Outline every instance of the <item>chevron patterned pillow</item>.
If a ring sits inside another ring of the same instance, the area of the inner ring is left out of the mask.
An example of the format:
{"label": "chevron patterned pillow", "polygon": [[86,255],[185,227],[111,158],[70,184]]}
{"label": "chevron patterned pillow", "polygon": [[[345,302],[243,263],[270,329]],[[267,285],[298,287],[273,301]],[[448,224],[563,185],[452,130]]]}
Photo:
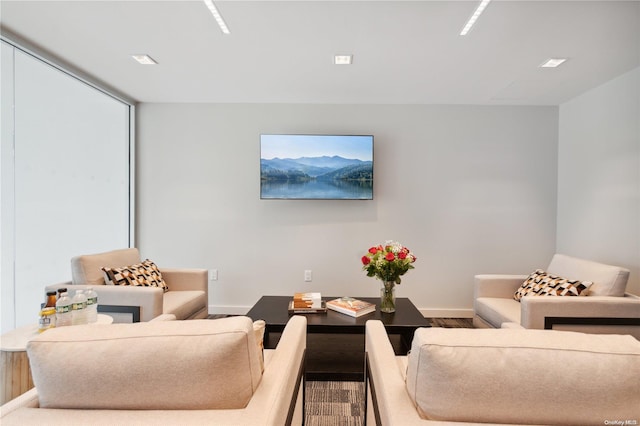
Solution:
{"label": "chevron patterned pillow", "polygon": [[168,287],[155,263],[148,259],[138,264],[128,266],[119,268],[102,267],[106,284],[109,285],[134,286],[157,287],[162,288],[164,292],[168,291]]}
{"label": "chevron patterned pillow", "polygon": [[587,296],[587,289],[594,283],[587,281],[572,280],[550,274],[543,270],[538,269],[527,277],[519,289],[515,292],[514,297],[515,301],[520,301],[522,297],[527,296]]}

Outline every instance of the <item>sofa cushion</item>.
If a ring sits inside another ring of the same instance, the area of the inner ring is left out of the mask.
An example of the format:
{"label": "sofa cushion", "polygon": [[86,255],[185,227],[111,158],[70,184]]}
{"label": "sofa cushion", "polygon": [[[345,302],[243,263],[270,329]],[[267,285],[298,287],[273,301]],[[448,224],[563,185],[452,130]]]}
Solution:
{"label": "sofa cushion", "polygon": [[475,300],[475,314],[480,317],[486,322],[490,324],[495,328],[500,328],[502,323],[507,322],[515,322],[519,324],[521,321],[521,308],[520,303],[511,298],[492,298],[482,297]]}
{"label": "sofa cushion", "polygon": [[640,405],[640,394],[638,386],[640,374],[640,342],[630,336],[616,335],[595,335],[563,331],[499,329],[455,329],[430,328],[417,330],[408,356],[407,391],[423,418],[437,420],[484,423],[602,425],[606,419],[637,419]]}
{"label": "sofa cushion", "polygon": [[629,270],[624,268],[573,257],[562,254],[555,254],[547,269],[549,273],[574,279],[591,281],[593,284],[589,289],[589,295],[598,296],[624,296],[629,275]]}
{"label": "sofa cushion", "polygon": [[105,285],[102,267],[120,267],[135,264],[141,262],[139,251],[135,248],[128,248],[101,253],[88,255],[75,256],[71,260],[72,284],[77,285],[87,284],[94,285]]}
{"label": "sofa cushion", "polygon": [[572,280],[545,272],[544,270],[538,269],[528,276],[514,294],[514,299],[518,301],[525,296],[578,296],[587,294],[586,290],[593,284],[592,282]]}
{"label": "sofa cushion", "polygon": [[[38,390],[41,408],[51,408],[162,410],[187,409],[234,409],[246,407],[261,379],[260,356],[255,340],[252,321],[246,317],[231,317],[215,320],[166,321],[129,324],[89,325],[55,328],[38,336],[28,343],[27,350],[31,365],[34,383]],[[68,368],[69,360],[73,361],[73,368]]]}
{"label": "sofa cushion", "polygon": [[163,294],[163,314],[173,314],[180,320],[192,318],[194,314],[205,308],[208,304],[207,296],[204,291],[194,290],[188,291],[169,291]]}

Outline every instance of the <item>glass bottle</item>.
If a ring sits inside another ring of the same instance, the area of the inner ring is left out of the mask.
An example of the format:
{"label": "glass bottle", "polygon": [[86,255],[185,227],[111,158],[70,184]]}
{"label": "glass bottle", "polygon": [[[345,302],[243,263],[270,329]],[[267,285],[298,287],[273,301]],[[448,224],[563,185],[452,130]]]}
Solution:
{"label": "glass bottle", "polygon": [[55,309],[57,299],[56,296],[56,291],[48,291],[46,294],[47,296],[45,304],[45,307],[54,307]]}
{"label": "glass bottle", "polygon": [[59,300],[62,295],[62,293],[68,292],[67,288],[60,288],[57,290],[58,296],[58,298]]}
{"label": "glass bottle", "polygon": [[41,333],[47,330],[56,326],[56,291],[49,291],[45,294],[47,296],[44,307],[42,307],[39,314],[38,331]]}

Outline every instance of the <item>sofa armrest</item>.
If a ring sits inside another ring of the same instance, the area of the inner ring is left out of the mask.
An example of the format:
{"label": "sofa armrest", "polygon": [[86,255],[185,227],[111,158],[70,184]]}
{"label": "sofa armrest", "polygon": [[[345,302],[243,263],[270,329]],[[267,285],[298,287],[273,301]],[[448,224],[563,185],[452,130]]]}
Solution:
{"label": "sofa armrest", "polygon": [[[521,325],[528,329],[545,329],[545,318],[571,318],[575,319],[586,318],[594,319],[590,325],[595,329],[599,325],[610,327],[614,324],[607,325],[607,319],[625,319],[640,320],[640,298],[630,295],[625,297],[603,296],[571,297],[544,297],[526,296],[521,299]],[[589,325],[585,325],[585,332],[589,330]],[[637,324],[634,328],[640,332],[640,328]],[[581,323],[578,319],[575,324]],[[598,324],[598,320],[602,321]]]}
{"label": "sofa armrest", "polygon": [[527,275],[509,275],[487,274],[482,274],[474,276],[474,300],[481,297],[502,298],[512,298],[515,292],[522,284],[527,277]]}
{"label": "sofa armrest", "polygon": [[98,305],[125,306],[136,306],[140,307],[140,321],[145,322],[163,314],[163,292],[161,288],[157,287],[138,287],[107,285],[72,285],[70,282],[47,286],[47,291],[65,287],[70,291],[74,291],[80,289],[84,290],[91,286],[96,292],[98,296]]}
{"label": "sofa armrest", "polygon": [[169,288],[170,291],[201,291],[208,292],[208,273],[206,269],[188,269],[166,268],[159,268],[163,278]]}
{"label": "sofa armrest", "polygon": [[39,408],[39,403],[37,389],[33,388],[28,391],[9,401],[0,407],[0,419],[8,415],[14,411],[24,407],[33,408]]}
{"label": "sofa armrest", "polygon": [[[386,425],[398,425],[425,424],[424,420],[421,419],[407,392],[403,373],[399,369],[395,354],[383,324],[378,320],[370,320],[366,322],[365,349],[367,355],[369,374],[368,378],[374,404],[377,405],[381,424]],[[376,424],[376,419],[368,415],[367,424]]]}
{"label": "sofa armrest", "polygon": [[[304,316],[292,316],[287,323],[276,348],[270,356],[259,385],[242,415],[243,424],[285,425],[291,423],[293,414],[292,405],[296,403],[302,377],[306,344],[307,320]],[[293,423],[302,423],[301,409],[297,420]]]}
{"label": "sofa armrest", "polygon": [[[46,286],[45,288],[45,292],[50,291],[56,291],[60,288],[69,288],[67,289],[72,290],[75,288],[71,281],[64,281],[66,282],[62,282],[55,284]],[[91,286],[94,287],[96,286]]]}

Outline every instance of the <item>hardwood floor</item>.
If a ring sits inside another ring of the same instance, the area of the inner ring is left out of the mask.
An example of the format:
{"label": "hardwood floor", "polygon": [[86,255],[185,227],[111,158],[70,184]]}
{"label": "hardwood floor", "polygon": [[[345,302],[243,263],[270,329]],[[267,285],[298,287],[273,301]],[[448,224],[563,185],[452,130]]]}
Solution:
{"label": "hardwood floor", "polygon": [[472,318],[428,318],[429,321],[432,327],[457,328],[474,328],[472,322]]}

